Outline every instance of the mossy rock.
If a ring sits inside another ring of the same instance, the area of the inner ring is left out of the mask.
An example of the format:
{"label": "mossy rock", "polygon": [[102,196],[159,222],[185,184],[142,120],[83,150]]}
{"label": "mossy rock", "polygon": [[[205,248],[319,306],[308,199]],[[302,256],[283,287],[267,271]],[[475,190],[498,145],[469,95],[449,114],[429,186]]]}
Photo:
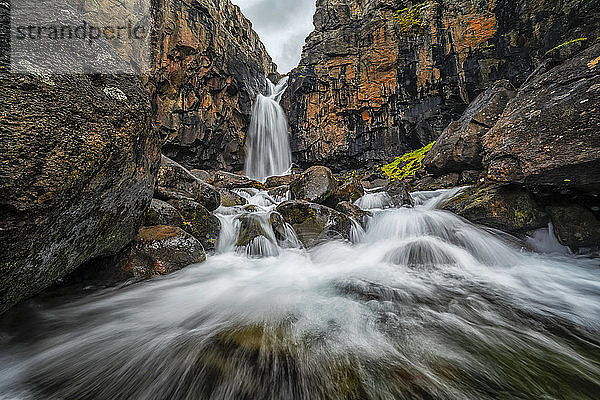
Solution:
{"label": "mossy rock", "polygon": [[337,188],[338,183],[330,169],[322,166],[313,166],[307,170],[297,179],[290,184],[290,190],[293,199],[307,201],[324,204],[327,200]]}
{"label": "mossy rock", "polygon": [[169,204],[176,208],[182,217],[182,221],[180,225],[183,230],[192,235],[202,243],[206,251],[215,251],[219,236],[221,227],[220,220],[204,207],[200,204],[188,199],[170,200]]}
{"label": "mossy rock", "polygon": [[441,208],[461,216],[474,223],[491,227],[509,233],[519,235],[548,226],[549,216],[534,200],[527,190],[514,186],[504,186],[484,184],[466,189],[444,203]]}
{"label": "mossy rock", "polygon": [[576,252],[582,248],[591,248],[596,249],[600,248],[600,222],[590,210],[578,205],[566,205],[562,206],[552,206],[548,208],[553,224],[555,233],[557,238],[562,245],[567,246]]}

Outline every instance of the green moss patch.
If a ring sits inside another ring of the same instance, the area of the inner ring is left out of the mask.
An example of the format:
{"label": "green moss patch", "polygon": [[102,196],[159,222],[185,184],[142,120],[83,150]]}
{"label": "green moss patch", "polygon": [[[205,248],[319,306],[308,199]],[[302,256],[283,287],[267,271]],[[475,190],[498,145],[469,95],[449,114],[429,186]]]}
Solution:
{"label": "green moss patch", "polygon": [[388,164],[380,168],[387,178],[393,181],[396,180],[401,180],[409,176],[414,175],[417,171],[423,167],[422,163],[425,156],[431,149],[436,142],[433,142],[424,147],[409,153],[407,153]]}

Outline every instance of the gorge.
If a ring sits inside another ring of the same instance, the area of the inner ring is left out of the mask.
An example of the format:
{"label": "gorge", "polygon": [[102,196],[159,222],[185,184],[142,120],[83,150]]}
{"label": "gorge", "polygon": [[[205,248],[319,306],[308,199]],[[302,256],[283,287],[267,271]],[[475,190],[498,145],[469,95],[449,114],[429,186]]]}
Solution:
{"label": "gorge", "polygon": [[[600,8],[598,0],[525,1],[485,0],[316,0],[313,32],[307,37],[299,66],[282,76],[249,21],[231,0],[151,1],[151,58],[143,74],[90,74],[77,58],[70,59],[71,74],[17,73],[9,35],[0,36],[0,266],[0,400],[51,399],[95,400],[132,399],[405,399],[438,400],[554,399],[595,400],[600,392]],[[99,14],[117,16],[141,3],[126,0],[118,4],[54,1],[52,5],[84,18]],[[136,49],[119,46],[95,48],[101,60],[120,58],[133,67]],[[0,2],[0,19],[9,20],[11,7]]]}

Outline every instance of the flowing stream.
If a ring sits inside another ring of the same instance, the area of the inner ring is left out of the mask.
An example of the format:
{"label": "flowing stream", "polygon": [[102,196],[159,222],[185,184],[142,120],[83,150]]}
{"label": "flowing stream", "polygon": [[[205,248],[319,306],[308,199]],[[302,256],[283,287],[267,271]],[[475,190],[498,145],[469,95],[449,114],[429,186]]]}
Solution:
{"label": "flowing stream", "polygon": [[[577,258],[552,245],[548,232],[539,231],[527,244],[502,233],[477,227],[454,215],[434,208],[450,191],[414,193],[416,208],[374,209],[366,230],[356,229],[354,242],[328,241],[308,250],[300,247],[290,226],[283,242],[274,241],[267,220],[277,204],[285,199],[250,190],[241,192],[253,206],[250,212],[240,207],[217,210],[224,227],[218,253],[204,262],[166,277],[125,287],[101,290],[81,298],[57,301],[58,307],[40,302],[16,310],[0,327],[0,399],[282,399],[438,399],[442,400],[551,399],[597,400],[600,393],[600,267],[597,259]],[[244,247],[235,246],[241,217],[259,218],[267,236]],[[380,207],[382,200],[370,193],[358,202]],[[536,243],[549,251],[546,255],[529,250]]]}
{"label": "flowing stream", "polygon": [[283,77],[275,87],[267,78],[268,96],[258,94],[253,107],[251,121],[246,141],[246,148],[247,152],[245,166],[245,172],[248,177],[258,180],[262,180],[270,176],[281,175],[289,170],[292,162],[288,136],[288,127],[286,115],[279,102],[287,87],[288,77]]}

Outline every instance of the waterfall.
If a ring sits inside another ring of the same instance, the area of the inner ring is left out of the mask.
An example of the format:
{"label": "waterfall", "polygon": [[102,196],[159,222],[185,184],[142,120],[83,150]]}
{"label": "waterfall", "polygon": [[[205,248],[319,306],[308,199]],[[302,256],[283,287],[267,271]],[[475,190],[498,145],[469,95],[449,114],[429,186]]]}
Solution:
{"label": "waterfall", "polygon": [[284,77],[275,87],[267,78],[268,92],[267,96],[258,93],[252,112],[251,122],[246,140],[247,152],[245,166],[245,172],[248,177],[259,180],[263,180],[270,176],[281,175],[287,172],[291,165],[291,151],[288,138],[288,126],[286,116],[279,102],[287,87],[288,78]]}

